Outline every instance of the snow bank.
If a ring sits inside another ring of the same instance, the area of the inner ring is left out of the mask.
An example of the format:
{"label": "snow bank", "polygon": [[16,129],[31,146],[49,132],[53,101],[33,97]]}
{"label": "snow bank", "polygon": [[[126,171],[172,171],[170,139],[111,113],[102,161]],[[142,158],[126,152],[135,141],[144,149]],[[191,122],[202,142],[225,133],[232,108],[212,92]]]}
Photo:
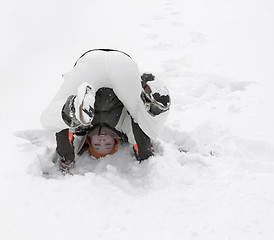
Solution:
{"label": "snow bank", "polygon": [[[3,27],[1,71],[1,122],[2,130],[0,158],[2,168],[0,176],[0,238],[5,240],[26,239],[108,239],[187,239],[268,240],[273,238],[274,192],[273,187],[274,173],[273,82],[273,3],[267,0],[259,1],[184,1],[170,0],[130,2],[119,0],[114,2],[105,1],[81,2],[55,1],[39,2],[29,1],[22,3],[9,2],[3,7],[4,11],[0,16]],[[56,156],[54,133],[42,130],[39,123],[40,114],[61,83],[61,74],[70,70],[75,60],[85,51],[97,47],[117,48],[129,53],[139,64],[141,71],[151,71],[166,84],[171,94],[172,105],[167,125],[181,133],[177,135],[167,134],[165,139],[159,140],[159,149],[157,154],[141,164],[128,154],[128,146],[124,146],[114,155],[93,162],[87,155],[77,161],[74,176],[59,174],[52,161]],[[174,142],[181,140],[179,150]]]}
{"label": "snow bank", "polygon": [[[159,154],[140,164],[128,155],[128,147],[124,146],[117,154],[97,160],[91,160],[87,155],[80,159],[76,165],[74,176],[62,176],[55,168],[51,161],[54,156],[54,145],[52,133],[41,130],[24,131],[16,134],[28,140],[21,144],[21,159],[30,158],[24,172],[9,181],[14,198],[6,203],[13,223],[18,225],[16,232],[11,232],[6,229],[14,239],[24,236],[29,239],[35,238],[38,233],[41,240],[50,237],[64,239],[70,238],[77,239],[86,239],[91,236],[96,239],[126,238],[139,239],[143,238],[174,239],[179,238],[217,239],[222,238],[227,239],[231,238],[254,239],[266,239],[269,232],[267,216],[274,211],[272,203],[273,191],[269,184],[273,179],[274,168],[272,156],[274,151],[274,147],[270,144],[241,139],[233,136],[226,129],[216,130],[216,124],[207,123],[193,131],[190,136],[206,149],[213,149],[206,157],[198,152],[179,152],[175,145],[161,142],[163,150]],[[50,175],[43,174],[46,170]]]}

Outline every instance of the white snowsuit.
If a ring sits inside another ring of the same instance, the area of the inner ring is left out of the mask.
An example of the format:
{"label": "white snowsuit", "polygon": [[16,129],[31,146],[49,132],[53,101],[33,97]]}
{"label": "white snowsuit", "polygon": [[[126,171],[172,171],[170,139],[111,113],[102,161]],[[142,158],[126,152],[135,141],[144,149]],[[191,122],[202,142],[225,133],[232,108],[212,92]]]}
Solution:
{"label": "white snowsuit", "polygon": [[158,137],[162,129],[168,114],[168,111],[162,113],[156,116],[150,115],[140,97],[142,90],[140,74],[137,64],[127,55],[118,51],[90,51],[83,55],[77,62],[74,68],[69,72],[63,75],[64,81],[59,90],[49,105],[43,113],[41,117],[42,126],[47,129],[60,130],[68,127],[67,126],[62,119],[61,113],[68,96],[77,94],[77,90],[80,85],[85,82],[93,86],[95,92],[102,87],[111,88],[124,105],[127,111],[123,111],[123,115],[115,128],[119,131],[121,131],[127,135],[130,143],[135,144],[134,135],[133,137],[130,116],[131,115],[135,123],[138,123],[141,128],[150,138],[154,138]]}

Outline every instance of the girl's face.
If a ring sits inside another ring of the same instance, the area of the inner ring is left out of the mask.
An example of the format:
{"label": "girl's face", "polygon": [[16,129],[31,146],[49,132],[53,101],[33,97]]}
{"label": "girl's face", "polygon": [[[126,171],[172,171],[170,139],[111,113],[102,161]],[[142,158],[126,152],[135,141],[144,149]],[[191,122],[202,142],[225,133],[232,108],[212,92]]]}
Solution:
{"label": "girl's face", "polygon": [[114,138],[106,133],[107,132],[103,131],[98,135],[93,135],[91,138],[91,144],[94,150],[95,151],[100,154],[107,154],[111,152],[114,146],[115,142]]}

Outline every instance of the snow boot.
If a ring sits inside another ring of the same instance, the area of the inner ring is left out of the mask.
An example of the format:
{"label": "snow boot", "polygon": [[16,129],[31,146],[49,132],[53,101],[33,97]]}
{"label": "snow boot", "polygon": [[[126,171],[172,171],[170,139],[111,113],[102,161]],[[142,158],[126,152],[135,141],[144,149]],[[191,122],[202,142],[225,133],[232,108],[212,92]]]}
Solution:
{"label": "snow boot", "polygon": [[154,75],[146,73],[144,73],[141,77],[143,90],[141,94],[141,98],[145,105],[148,112],[153,116],[155,116],[169,110],[170,106],[170,98],[169,93],[167,89],[163,84],[163,83],[156,79]]}
{"label": "snow boot", "polygon": [[92,86],[86,83],[83,83],[83,84],[79,86],[77,95],[74,100],[75,114],[77,120],[79,120],[82,125],[90,125],[93,119],[95,113],[94,112],[95,95],[95,91]]}

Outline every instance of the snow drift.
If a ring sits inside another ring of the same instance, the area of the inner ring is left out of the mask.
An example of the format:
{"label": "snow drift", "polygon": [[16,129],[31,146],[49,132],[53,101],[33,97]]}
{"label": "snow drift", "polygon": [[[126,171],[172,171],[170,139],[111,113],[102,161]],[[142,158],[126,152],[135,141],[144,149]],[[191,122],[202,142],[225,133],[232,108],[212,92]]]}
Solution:
{"label": "snow drift", "polygon": [[[2,169],[0,176],[0,238],[9,240],[20,239],[155,239],[219,239],[258,239],[267,240],[273,238],[274,192],[273,188],[274,172],[273,83],[273,3],[267,0],[259,1],[179,1],[175,0],[145,1],[81,1],[76,3],[65,1],[30,1],[24,2],[10,2],[3,6],[4,10],[0,17],[3,25],[1,72],[1,120],[2,132],[0,157]],[[86,155],[77,162],[75,175],[61,176],[51,160],[55,157],[55,146],[54,133],[42,129],[39,122],[40,114],[61,84],[61,74],[71,69],[74,62],[84,51],[99,47],[116,48],[129,53],[138,63],[142,71],[151,71],[163,81],[170,91],[172,103],[167,125],[182,132],[180,152],[172,141],[164,141],[177,135],[166,135],[166,139],[159,139],[157,154],[141,164],[128,154],[128,146],[124,145],[117,154],[93,162]]]}

